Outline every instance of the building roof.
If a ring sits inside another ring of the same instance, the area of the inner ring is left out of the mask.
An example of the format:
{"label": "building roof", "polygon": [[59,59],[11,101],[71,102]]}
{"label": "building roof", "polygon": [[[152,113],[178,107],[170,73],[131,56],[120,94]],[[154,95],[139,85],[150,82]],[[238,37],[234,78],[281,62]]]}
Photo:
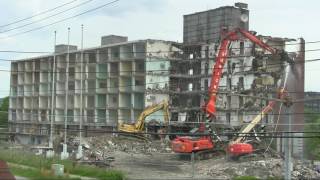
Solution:
{"label": "building roof", "polygon": [[[155,42],[166,42],[174,44],[182,44],[178,42],[164,40],[150,39],[143,39],[141,40],[137,40],[124,42],[112,44],[92,47],[88,48],[84,48],[82,51],[81,49],[75,50],[70,50],[69,54],[70,53],[75,53],[83,51],[89,51],[104,48],[112,47],[117,46],[134,43],[138,43]],[[11,62],[14,62],[27,61],[37,59],[52,57],[54,54],[53,52],[52,54],[50,54],[39,56],[32,57],[21,59],[15,60]],[[60,55],[67,54],[67,52],[63,52],[59,53],[57,53],[54,55]],[[71,44],[70,46],[72,46]]]}

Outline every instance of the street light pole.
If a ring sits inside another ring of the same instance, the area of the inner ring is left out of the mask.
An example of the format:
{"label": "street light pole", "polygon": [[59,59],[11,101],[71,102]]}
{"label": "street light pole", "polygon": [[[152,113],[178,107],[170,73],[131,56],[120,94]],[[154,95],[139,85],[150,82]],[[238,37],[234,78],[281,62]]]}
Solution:
{"label": "street light pole", "polygon": [[82,152],[82,129],[83,111],[83,78],[83,45],[83,25],[81,25],[81,51],[80,70],[81,68],[80,73],[80,112],[79,129],[79,143],[78,150],[77,159],[81,159],[83,155]]}
{"label": "street light pole", "polygon": [[52,157],[54,155],[53,144],[53,130],[54,130],[53,126],[53,122],[55,118],[54,114],[55,108],[54,110],[55,100],[55,86],[56,68],[56,52],[55,54],[56,38],[57,33],[58,32],[54,31],[54,47],[53,62],[52,77],[51,94],[51,113],[49,117],[50,117],[50,129],[49,146],[49,150],[47,152],[47,157]]}
{"label": "street light pole", "polygon": [[290,136],[291,136],[291,132],[292,114],[292,105],[288,107],[287,106],[288,112],[288,119],[287,132],[289,133],[286,133],[287,138],[285,140],[285,159],[285,180],[291,180],[292,159],[291,155],[292,149],[292,140]]}
{"label": "street light pole", "polygon": [[61,154],[61,159],[65,159],[68,158],[69,155],[67,151],[67,130],[68,112],[68,100],[69,92],[68,94],[69,74],[69,63],[70,53],[69,55],[70,49],[70,28],[68,28],[68,38],[67,51],[66,68],[66,74],[65,91],[65,104],[64,121],[64,135],[63,152]]}

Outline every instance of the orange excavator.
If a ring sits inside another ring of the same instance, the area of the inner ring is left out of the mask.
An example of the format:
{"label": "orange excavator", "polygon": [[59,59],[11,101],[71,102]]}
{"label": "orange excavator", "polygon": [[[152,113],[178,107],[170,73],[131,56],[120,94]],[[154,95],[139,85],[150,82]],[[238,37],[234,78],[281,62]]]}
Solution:
{"label": "orange excavator", "polygon": [[[216,116],[216,101],[219,84],[222,75],[222,71],[227,60],[228,56],[229,48],[232,41],[240,40],[243,37],[248,39],[262,48],[268,51],[274,55],[279,54],[280,58],[284,53],[283,51],[279,51],[276,49],[274,49],[249,32],[245,30],[240,29],[236,29],[225,33],[221,43],[213,70],[211,81],[209,89],[209,99],[205,107],[205,111],[207,115],[208,121],[206,122],[211,122]],[[171,142],[173,151],[177,153],[191,153],[193,152],[198,153],[204,151],[214,151],[215,143],[211,135],[207,135],[209,136],[191,137],[187,136],[177,137]],[[247,154],[251,154],[253,151],[253,147],[251,144],[243,142],[244,136],[243,134],[245,134],[249,132],[262,120],[264,116],[272,110],[275,104],[275,101],[270,101],[269,103],[258,116],[254,118],[251,122],[240,131],[240,136],[236,139],[230,142],[229,143],[226,149],[227,153],[230,153],[231,156],[239,156]],[[278,93],[278,98],[283,98],[284,93],[283,89]],[[209,132],[213,132],[209,128]],[[289,59],[284,59],[287,60],[289,63]]]}

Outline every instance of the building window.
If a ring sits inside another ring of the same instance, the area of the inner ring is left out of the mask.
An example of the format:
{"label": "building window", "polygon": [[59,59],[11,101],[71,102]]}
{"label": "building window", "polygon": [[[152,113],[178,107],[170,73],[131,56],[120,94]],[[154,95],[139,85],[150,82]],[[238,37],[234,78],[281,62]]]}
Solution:
{"label": "building window", "polygon": [[107,83],[105,82],[100,82],[99,84],[99,88],[107,88]]}
{"label": "building window", "polygon": [[209,46],[206,46],[205,51],[205,58],[209,58]]}
{"label": "building window", "polygon": [[243,90],[244,88],[244,78],[243,77],[239,77],[238,86],[239,90]]}
{"label": "building window", "polygon": [[240,42],[240,55],[244,55],[244,42]]}
{"label": "building window", "polygon": [[138,80],[135,80],[135,85],[137,86],[139,86],[143,85],[142,81]]}
{"label": "building window", "polygon": [[113,88],[117,88],[118,86],[118,84],[115,80],[113,83]]}
{"label": "building window", "polygon": [[204,88],[207,92],[208,89],[208,85],[209,87],[208,83],[208,79],[205,79],[204,84]]}
{"label": "building window", "polygon": [[137,67],[138,71],[143,71],[144,69],[144,63],[137,63]]}
{"label": "building window", "polygon": [[161,63],[160,66],[161,69],[165,69],[165,63]]}
{"label": "building window", "polygon": [[189,69],[189,75],[193,75],[193,69]]}
{"label": "building window", "polygon": [[75,90],[75,82],[73,81],[69,81],[68,86],[68,90],[72,91]]}
{"label": "building window", "polygon": [[243,98],[242,96],[239,96],[239,106],[242,107],[243,107],[244,103]]}
{"label": "building window", "polygon": [[209,63],[207,61],[205,64],[205,74],[207,75],[209,72],[208,73],[209,69]]}
{"label": "building window", "polygon": [[188,85],[188,90],[191,91],[193,90],[193,85],[194,84],[190,83]]}

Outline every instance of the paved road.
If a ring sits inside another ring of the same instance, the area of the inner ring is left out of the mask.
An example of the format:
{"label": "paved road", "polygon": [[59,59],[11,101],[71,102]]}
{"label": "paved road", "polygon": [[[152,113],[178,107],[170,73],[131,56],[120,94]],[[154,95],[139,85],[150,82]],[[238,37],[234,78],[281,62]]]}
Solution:
{"label": "paved road", "polygon": [[15,176],[16,180],[30,180],[28,178],[19,176]]}

